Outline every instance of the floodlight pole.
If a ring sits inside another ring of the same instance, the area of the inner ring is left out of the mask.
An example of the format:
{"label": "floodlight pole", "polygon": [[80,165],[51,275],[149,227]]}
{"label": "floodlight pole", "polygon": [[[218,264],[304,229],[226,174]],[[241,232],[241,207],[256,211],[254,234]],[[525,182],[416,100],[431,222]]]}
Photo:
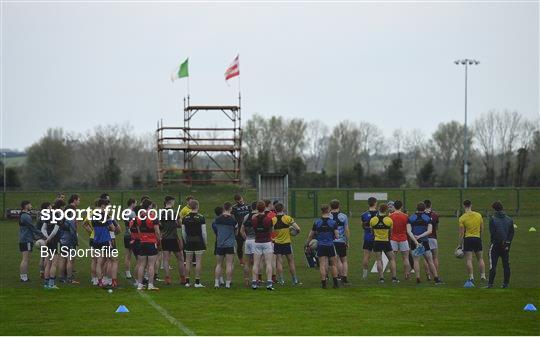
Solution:
{"label": "floodlight pole", "polygon": [[3,157],[3,192],[6,193],[6,186],[7,182],[6,175],[6,157],[7,153],[5,152],[2,153]]}
{"label": "floodlight pole", "polygon": [[465,84],[464,107],[464,155],[463,176],[464,174],[463,187],[468,189],[468,148],[469,144],[468,139],[468,129],[467,122],[468,116],[467,111],[468,89],[468,65],[478,65],[480,62],[474,59],[465,59],[461,60],[456,60],[454,63],[459,66],[460,64],[465,66]]}

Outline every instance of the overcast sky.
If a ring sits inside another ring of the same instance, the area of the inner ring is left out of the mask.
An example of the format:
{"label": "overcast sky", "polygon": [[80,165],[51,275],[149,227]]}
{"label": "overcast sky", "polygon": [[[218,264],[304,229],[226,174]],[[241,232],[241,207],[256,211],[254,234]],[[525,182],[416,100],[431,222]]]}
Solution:
{"label": "overcast sky", "polygon": [[469,112],[472,119],[491,109],[514,109],[531,119],[539,117],[539,3],[321,3],[265,4],[127,3],[75,3],[2,3],[2,147],[22,150],[37,140],[51,127],[62,127],[69,131],[82,132],[97,125],[129,122],[136,133],[148,133],[154,131],[157,120],[163,118],[165,124],[178,124],[181,119],[182,98],[186,91],[185,79],[170,83],[170,72],[186,57],[190,57],[190,85],[193,104],[235,104],[237,95],[237,81],[232,79],[230,88],[224,83],[223,72],[236,55],[240,54],[243,118],[247,119],[255,113],[324,120],[330,127],[345,119],[356,122],[366,120],[378,125],[389,137],[395,128],[421,128],[430,134],[440,122],[463,119],[464,72],[452,62],[458,58],[477,58],[482,63],[469,71]]}

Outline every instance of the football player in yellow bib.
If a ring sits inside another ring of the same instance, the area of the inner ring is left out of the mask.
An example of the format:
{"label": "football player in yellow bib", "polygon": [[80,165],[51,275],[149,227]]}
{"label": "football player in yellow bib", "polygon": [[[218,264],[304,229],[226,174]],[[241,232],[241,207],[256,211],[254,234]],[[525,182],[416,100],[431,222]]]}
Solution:
{"label": "football player in yellow bib", "polygon": [[393,226],[393,220],[387,215],[388,209],[388,204],[381,204],[379,208],[379,214],[371,218],[369,223],[374,235],[373,251],[375,252],[377,260],[377,268],[379,276],[379,282],[384,284],[384,270],[382,258],[383,251],[388,258],[392,276],[392,283],[399,283],[396,273],[396,266],[395,257],[390,242],[391,231]]}
{"label": "football player in yellow bib", "polygon": [[296,271],[293,253],[291,243],[291,228],[298,233],[300,232],[300,228],[296,223],[292,217],[284,213],[284,205],[278,202],[275,206],[276,216],[272,218],[272,222],[274,230],[273,236],[274,248],[274,253],[276,257],[276,266],[278,277],[278,281],[280,284],[284,284],[283,271],[283,256],[285,256],[287,260],[292,279],[293,285],[299,285],[300,283],[296,275]]}
{"label": "football player in yellow bib", "polygon": [[472,202],[468,200],[463,201],[464,213],[459,219],[459,237],[465,256],[467,269],[469,280],[474,283],[473,258],[473,254],[475,255],[480,271],[480,276],[482,281],[486,281],[485,268],[485,264],[483,258],[483,250],[481,236],[484,224],[482,215],[478,212],[472,211]]}

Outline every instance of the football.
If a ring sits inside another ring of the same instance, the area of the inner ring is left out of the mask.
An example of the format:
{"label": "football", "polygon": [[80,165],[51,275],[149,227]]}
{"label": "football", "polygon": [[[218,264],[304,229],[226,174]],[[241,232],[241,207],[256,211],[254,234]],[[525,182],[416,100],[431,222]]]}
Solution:
{"label": "football", "polygon": [[46,244],[46,241],[43,239],[38,239],[37,241],[36,239],[35,246],[38,249],[42,246]]}
{"label": "football", "polygon": [[458,246],[455,250],[454,254],[456,258],[459,258],[460,259],[464,257],[464,253],[462,247],[460,246]]}
{"label": "football", "polygon": [[313,251],[317,250],[318,245],[318,241],[316,239],[312,239],[309,243],[308,246],[309,244],[310,249],[314,250]]}

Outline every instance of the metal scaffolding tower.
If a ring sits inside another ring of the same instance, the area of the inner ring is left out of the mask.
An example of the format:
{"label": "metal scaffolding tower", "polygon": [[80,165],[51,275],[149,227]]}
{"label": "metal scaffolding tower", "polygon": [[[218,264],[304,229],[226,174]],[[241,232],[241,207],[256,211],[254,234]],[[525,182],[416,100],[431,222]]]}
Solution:
{"label": "metal scaffolding tower", "polygon": [[[184,108],[183,127],[170,127],[164,126],[162,121],[158,122],[156,133],[157,143],[158,167],[157,173],[159,186],[181,182],[188,185],[199,184],[228,183],[241,184],[241,156],[242,138],[240,96],[238,106],[215,106],[199,105],[193,106],[184,100]],[[223,113],[231,125],[227,127],[192,127],[191,123],[195,116],[200,116],[202,121],[212,121],[212,117],[216,117],[215,113]],[[169,153],[181,152],[183,156],[182,165],[172,165],[168,159]],[[194,163],[196,157],[207,158],[206,167],[197,167]],[[199,134],[204,131],[208,136]]]}

